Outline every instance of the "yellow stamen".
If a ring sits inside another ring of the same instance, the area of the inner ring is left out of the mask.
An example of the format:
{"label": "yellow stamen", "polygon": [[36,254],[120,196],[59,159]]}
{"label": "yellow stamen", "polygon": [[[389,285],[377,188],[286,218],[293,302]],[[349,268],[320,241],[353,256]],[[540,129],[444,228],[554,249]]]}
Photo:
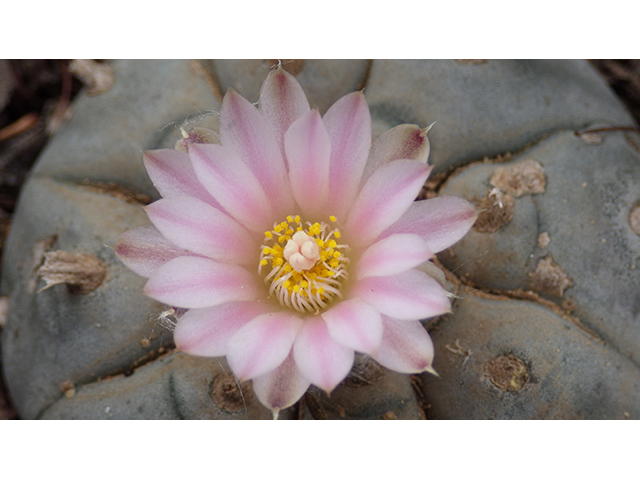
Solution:
{"label": "yellow stamen", "polygon": [[[340,231],[324,222],[302,222],[300,215],[286,215],[286,221],[274,224],[273,230],[265,232],[259,261],[260,269],[269,288],[269,295],[274,297],[283,305],[302,313],[318,313],[327,308],[337,298],[341,298],[341,284],[348,276],[347,245],[338,245],[335,239],[340,239]],[[304,256],[308,263],[298,257],[295,260],[295,269],[288,261],[294,254]],[[309,248],[309,239],[317,245],[317,252]],[[271,266],[271,271],[263,272],[262,267]],[[336,222],[336,216],[330,216],[329,221]],[[301,232],[307,235],[299,235],[295,232]],[[296,244],[299,249],[296,254]],[[287,243],[291,241],[295,244]]]}

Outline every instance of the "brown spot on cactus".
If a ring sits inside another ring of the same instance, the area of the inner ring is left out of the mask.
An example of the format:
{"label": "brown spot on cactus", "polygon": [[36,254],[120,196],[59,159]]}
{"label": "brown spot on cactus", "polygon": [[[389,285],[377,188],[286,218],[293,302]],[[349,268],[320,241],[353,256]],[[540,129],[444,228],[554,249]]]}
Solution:
{"label": "brown spot on cactus", "polygon": [[30,293],[34,293],[37,285],[38,279],[37,271],[44,261],[44,254],[56,243],[58,236],[56,235],[52,235],[37,242],[32,249],[29,270],[31,274],[27,286],[27,291]]}
{"label": "brown spot on cactus", "polygon": [[629,212],[629,224],[631,228],[636,234],[640,235],[640,202],[637,202]]}
{"label": "brown spot on cactus", "polygon": [[72,381],[70,380],[66,380],[60,383],[60,389],[68,399],[75,395],[75,387]]}
{"label": "brown spot on cactus", "polygon": [[81,81],[86,87],[85,91],[86,95],[93,96],[105,93],[111,89],[115,81],[115,77],[112,67],[107,63],[98,62],[94,60],[82,59],[74,59],[69,66],[69,71]]}
{"label": "brown spot on cactus", "polygon": [[70,292],[74,294],[86,294],[96,289],[103,281],[106,275],[106,264],[91,254],[63,251],[44,252],[44,263],[36,272],[37,276],[45,282],[45,286],[40,289],[38,293],[55,285],[62,284],[66,284]]}
{"label": "brown spot on cactus", "polygon": [[151,203],[151,199],[148,195],[140,193],[134,193],[127,190],[115,183],[111,182],[93,182],[86,180],[81,183],[80,187],[84,190],[100,194],[108,195],[131,204],[138,205],[147,205]]}
{"label": "brown spot on cactus", "polygon": [[532,159],[528,159],[508,167],[498,167],[490,180],[490,184],[505,192],[518,197],[524,194],[544,193],[546,185],[544,172],[541,165],[536,161]]}
{"label": "brown spot on cactus", "polygon": [[531,281],[531,289],[544,292],[557,296],[562,296],[565,289],[573,285],[573,280],[561,269],[559,265],[555,263],[550,254],[538,263],[536,270],[529,274]]}
{"label": "brown spot on cactus", "polygon": [[3,296],[4,297],[0,297],[0,328],[4,327],[6,325],[8,317],[9,307],[9,297]]}
{"label": "brown spot on cactus", "polygon": [[548,233],[544,232],[539,235],[538,240],[538,247],[543,248],[548,246],[550,242],[550,237]]}
{"label": "brown spot on cactus", "polygon": [[514,211],[515,200],[510,194],[505,194],[497,189],[493,189],[475,205],[480,212],[473,228],[476,232],[483,233],[493,233],[497,231],[512,220]]}
{"label": "brown spot on cactus", "polygon": [[569,298],[568,298],[564,300],[562,304],[562,308],[569,312],[570,312],[574,311],[577,307],[575,301]]}
{"label": "brown spot on cactus", "polygon": [[529,379],[529,374],[525,363],[519,358],[513,355],[507,355],[494,358],[485,365],[485,370],[491,383],[503,391],[519,391]]}
{"label": "brown spot on cactus", "polygon": [[242,387],[238,384],[236,378],[231,374],[220,374],[214,378],[210,391],[210,396],[217,406],[226,412],[233,413],[241,411],[245,409],[247,404],[253,397],[253,391],[246,386]]}
{"label": "brown spot on cactus", "polygon": [[584,133],[578,136],[587,144],[590,145],[598,145],[602,143],[602,136],[596,133]]}

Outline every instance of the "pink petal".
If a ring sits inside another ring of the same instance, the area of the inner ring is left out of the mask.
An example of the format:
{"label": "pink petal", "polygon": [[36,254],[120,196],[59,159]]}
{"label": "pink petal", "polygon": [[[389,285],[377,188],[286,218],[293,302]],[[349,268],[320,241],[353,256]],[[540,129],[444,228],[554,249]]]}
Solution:
{"label": "pink petal", "polygon": [[334,340],[346,347],[360,352],[371,353],[377,350],[382,339],[382,328],[381,315],[376,308],[358,298],[354,298],[342,301],[333,306],[322,314],[328,328],[329,333]]}
{"label": "pink petal", "polygon": [[242,381],[266,374],[280,365],[288,356],[295,338],[303,323],[301,318],[285,312],[261,314],[240,328],[229,340],[227,358],[229,365],[237,377]]}
{"label": "pink petal", "polygon": [[294,204],[290,189],[284,160],[274,130],[263,115],[249,102],[234,91],[229,89],[223,100],[220,113],[220,130],[222,145],[234,151],[251,170],[262,186],[272,203],[275,212],[279,215],[291,214]]}
{"label": "pink petal", "polygon": [[351,296],[359,297],[377,308],[382,314],[403,320],[417,320],[435,316],[450,312],[450,304],[446,292],[438,282],[424,272],[413,269],[397,275],[380,277],[368,277],[358,281],[354,287]]}
{"label": "pink petal", "polygon": [[253,389],[260,402],[272,410],[276,417],[280,410],[287,408],[297,402],[304,394],[310,385],[310,383],[300,372],[295,363],[291,352],[283,363],[275,369],[265,375],[259,376],[253,379]]}
{"label": "pink petal", "polygon": [[359,279],[371,276],[385,276],[398,274],[421,264],[430,258],[432,254],[425,241],[417,235],[409,234],[396,234],[378,241],[367,248],[358,261],[356,269],[356,278]]}
{"label": "pink petal", "polygon": [[372,146],[363,176],[363,182],[367,180],[373,173],[374,171],[392,161],[400,159],[412,159],[426,164],[430,150],[430,145],[427,135],[428,129],[421,129],[416,125],[403,124],[386,131],[376,139]]}
{"label": "pink petal", "polygon": [[161,266],[149,280],[144,289],[145,294],[161,302],[174,306],[186,308],[198,308],[209,307],[228,302],[237,301],[254,300],[264,293],[262,286],[258,284],[258,278],[240,266],[223,263],[201,257],[185,257],[176,258]]}
{"label": "pink petal", "polygon": [[352,208],[347,221],[347,229],[349,237],[354,244],[365,245],[370,243],[404,214],[418,195],[432,168],[421,163],[410,160],[396,160],[377,170],[366,183],[360,192]]}
{"label": "pink petal", "polygon": [[295,340],[293,351],[295,361],[302,374],[312,383],[329,392],[335,388],[346,376],[352,367],[354,359],[354,350],[337,343],[330,335],[325,321],[321,317],[313,316],[305,319],[302,327]]}
{"label": "pink petal", "polygon": [[329,164],[331,153],[331,147],[327,131],[317,110],[311,110],[293,123],[285,135],[285,150],[289,165],[289,176],[291,183],[292,192],[297,203],[308,218],[316,218],[323,210],[328,198],[329,188]]}
{"label": "pink petal", "polygon": [[433,345],[430,337],[419,321],[402,321],[383,316],[383,337],[381,345],[377,352],[371,355],[380,364],[392,370],[402,373],[419,373],[432,370],[434,351]]}
{"label": "pink petal", "polygon": [[199,199],[214,206],[220,206],[198,180],[195,173],[188,154],[168,149],[164,150],[155,150],[145,152],[143,156],[145,167],[155,187],[163,197],[180,196],[191,196]]}
{"label": "pink petal", "polygon": [[163,235],[178,246],[199,254],[218,260],[252,266],[256,261],[256,252],[259,246],[246,229],[230,217],[211,206],[195,198],[189,197],[170,197],[153,203],[145,208],[150,219]]}
{"label": "pink petal", "polygon": [[330,187],[329,214],[334,215],[340,219],[345,219],[349,208],[356,196],[371,144],[371,119],[365,96],[360,92],[354,92],[339,99],[327,112],[323,118],[332,145],[330,169]]}
{"label": "pink petal", "polygon": [[176,246],[164,237],[155,227],[149,226],[144,226],[135,228],[124,233],[119,237],[113,247],[116,254],[121,261],[130,269],[139,275],[148,278],[152,276],[160,266],[179,256],[189,255],[191,253]]}
{"label": "pink petal", "polygon": [[476,221],[478,213],[473,205],[459,197],[449,196],[443,196],[413,203],[404,215],[381,235],[381,238],[397,233],[412,233],[420,235],[427,243],[433,252],[437,253],[454,244],[466,234]]}
{"label": "pink petal", "polygon": [[194,145],[190,149],[191,158],[198,178],[207,189],[233,217],[246,227],[255,232],[261,232],[272,226],[274,216],[271,208],[271,204],[265,192],[256,178],[251,171],[238,157],[234,152],[218,145]]}
{"label": "pink petal", "polygon": [[180,318],[174,332],[174,340],[178,349],[193,355],[209,357],[223,356],[227,354],[227,344],[230,338],[244,325],[261,314],[268,312],[271,307],[265,303],[255,302],[232,302],[208,308],[191,309]]}
{"label": "pink petal", "polygon": [[306,96],[301,86],[294,77],[279,66],[270,72],[263,84],[260,92],[259,109],[272,126],[282,154],[284,155],[284,135],[294,121],[309,111],[310,107]]}

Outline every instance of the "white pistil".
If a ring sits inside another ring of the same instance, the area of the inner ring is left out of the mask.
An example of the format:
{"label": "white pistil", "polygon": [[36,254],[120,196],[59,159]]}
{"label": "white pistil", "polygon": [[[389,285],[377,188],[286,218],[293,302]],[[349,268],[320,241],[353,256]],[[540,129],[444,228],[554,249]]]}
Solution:
{"label": "white pistil", "polygon": [[284,249],[284,258],[289,262],[291,266],[296,272],[300,273],[305,270],[312,268],[320,257],[319,247],[314,239],[302,231],[298,231],[288,241]]}

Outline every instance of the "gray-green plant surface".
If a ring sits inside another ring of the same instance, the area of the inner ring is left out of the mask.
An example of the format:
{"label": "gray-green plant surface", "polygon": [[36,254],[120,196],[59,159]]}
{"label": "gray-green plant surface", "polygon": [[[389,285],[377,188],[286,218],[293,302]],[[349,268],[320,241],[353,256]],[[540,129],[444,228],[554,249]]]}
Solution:
{"label": "gray-green plant surface", "polygon": [[[447,272],[447,286],[456,296],[452,314],[432,320],[427,326],[436,346],[435,368],[441,376],[411,377],[388,371],[363,356],[330,398],[313,388],[299,404],[281,413],[281,418],[640,418],[640,233],[634,208],[640,200],[640,135],[620,128],[634,126],[633,119],[591,66],[585,61],[309,61],[292,65],[311,102],[323,111],[343,94],[363,87],[371,109],[375,135],[400,123],[436,124],[430,131],[433,192],[462,196],[485,210],[480,222],[462,241],[438,257]],[[173,350],[171,332],[160,324],[171,319],[171,310],[141,294],[145,280],[123,267],[110,247],[125,230],[149,223],[141,204],[159,197],[142,166],[143,150],[173,147],[182,127],[215,126],[221,93],[231,86],[253,102],[269,69],[264,61],[124,61],[114,62],[115,84],[106,94],[78,98],[72,120],[49,142],[24,188],[4,254],[1,294],[10,296],[10,315],[2,337],[4,376],[21,418],[270,418],[272,414],[255,399],[249,383],[238,387],[224,361],[191,357]],[[97,288],[80,295],[61,283],[46,289],[40,270],[45,250],[87,253],[104,262],[106,276]]]}

